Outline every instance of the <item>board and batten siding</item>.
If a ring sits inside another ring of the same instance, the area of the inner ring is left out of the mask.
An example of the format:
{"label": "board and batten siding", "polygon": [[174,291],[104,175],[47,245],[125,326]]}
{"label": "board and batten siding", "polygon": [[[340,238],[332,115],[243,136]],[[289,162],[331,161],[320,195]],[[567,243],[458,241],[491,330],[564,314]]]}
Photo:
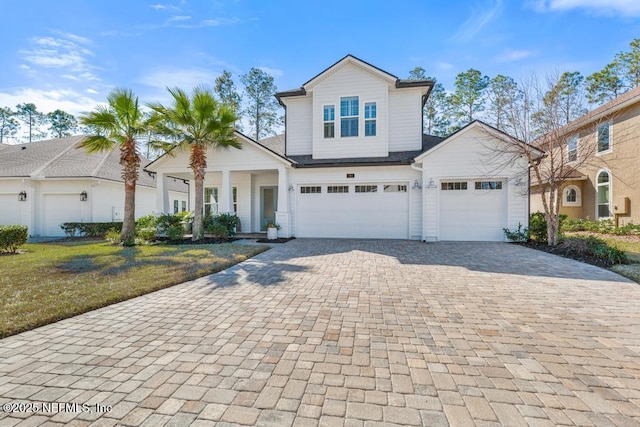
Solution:
{"label": "board and batten siding", "polygon": [[[327,168],[293,169],[289,174],[289,182],[296,190],[289,193],[289,202],[290,206],[292,230],[296,230],[296,199],[299,195],[299,185],[323,185],[323,192],[326,192],[326,185],[338,185],[385,184],[395,183],[408,185],[409,199],[409,238],[419,240],[422,232],[422,199],[421,190],[413,189],[413,184],[417,179],[420,183],[421,177],[420,172],[413,169],[409,166],[388,166],[384,167],[361,167]],[[355,178],[346,178],[346,173],[353,173]],[[335,209],[341,209],[341,206],[335,206]],[[377,214],[372,211],[372,215]]]}
{"label": "board and batten siding", "polygon": [[[347,65],[328,76],[314,87],[312,92],[313,102],[313,159],[369,157],[384,157],[388,155],[387,130],[388,83],[359,67],[354,65]],[[340,97],[359,96],[359,129],[357,137],[340,137]],[[364,105],[368,102],[376,102],[377,115],[376,136],[364,136],[365,129],[364,122]],[[324,138],[323,117],[323,105],[335,105],[335,138]]]}
{"label": "board and batten siding", "polygon": [[[439,211],[440,182],[448,180],[466,180],[470,182],[476,178],[488,179],[503,180],[503,187],[507,192],[507,227],[511,229],[517,229],[519,223],[524,225],[528,224],[528,200],[526,176],[527,167],[525,159],[513,164],[507,164],[506,159],[497,154],[495,148],[500,142],[482,129],[480,125],[471,125],[468,129],[464,130],[423,158],[422,163],[425,185],[433,178],[436,188],[423,187],[424,197],[423,207],[424,213],[424,222],[423,239],[427,241],[439,241]],[[520,185],[516,185],[517,177],[522,179]]]}
{"label": "board and batten siding", "polygon": [[422,97],[420,89],[403,89],[401,90],[392,90],[389,94],[389,151],[392,152],[421,150],[422,144]]}
{"label": "board and batten siding", "polygon": [[286,103],[287,107],[286,112],[286,149],[287,155],[308,155],[312,154],[312,130],[313,110],[311,97],[303,97],[299,98],[287,98]]}

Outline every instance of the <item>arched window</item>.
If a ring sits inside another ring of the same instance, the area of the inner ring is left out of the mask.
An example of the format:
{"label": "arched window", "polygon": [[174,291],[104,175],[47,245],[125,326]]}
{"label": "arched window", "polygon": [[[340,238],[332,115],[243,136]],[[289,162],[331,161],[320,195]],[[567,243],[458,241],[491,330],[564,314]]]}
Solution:
{"label": "arched window", "polygon": [[608,218],[611,216],[610,209],[610,173],[607,171],[600,171],[597,176],[597,218]]}
{"label": "arched window", "polygon": [[581,192],[579,187],[575,185],[570,185],[564,188],[563,193],[562,202],[564,206],[581,206]]}

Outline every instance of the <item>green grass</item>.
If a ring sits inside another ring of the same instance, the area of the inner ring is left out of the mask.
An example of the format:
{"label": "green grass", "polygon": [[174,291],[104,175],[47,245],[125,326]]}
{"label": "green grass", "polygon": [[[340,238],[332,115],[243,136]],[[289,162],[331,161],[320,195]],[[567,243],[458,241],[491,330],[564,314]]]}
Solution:
{"label": "green grass", "polygon": [[631,263],[624,265],[616,265],[610,268],[616,272],[639,283],[640,283],[640,241],[636,241],[624,240],[624,238],[618,238],[615,236],[603,236],[603,239],[609,244],[625,251]]}
{"label": "green grass", "polygon": [[27,244],[21,249],[27,253],[0,256],[0,337],[8,336],[117,302],[125,300],[222,270],[268,249],[264,246],[237,245],[233,244],[166,246],[145,246],[127,247],[113,246],[105,242],[69,242],[67,243]]}

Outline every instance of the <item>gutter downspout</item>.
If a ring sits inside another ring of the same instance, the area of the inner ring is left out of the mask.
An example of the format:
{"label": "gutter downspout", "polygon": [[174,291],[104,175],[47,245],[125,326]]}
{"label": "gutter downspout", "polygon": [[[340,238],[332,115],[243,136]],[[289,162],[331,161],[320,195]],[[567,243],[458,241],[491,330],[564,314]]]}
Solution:
{"label": "gutter downspout", "polygon": [[415,162],[415,161],[409,165],[414,170],[421,172],[422,180],[421,178],[422,184],[422,198],[421,196],[422,210],[421,208],[422,213],[421,217],[422,219],[421,234],[421,238],[422,242],[426,242],[425,235],[424,222],[425,214],[424,216],[425,208],[425,199],[426,199],[424,191],[425,182],[424,173],[424,168],[416,166]]}

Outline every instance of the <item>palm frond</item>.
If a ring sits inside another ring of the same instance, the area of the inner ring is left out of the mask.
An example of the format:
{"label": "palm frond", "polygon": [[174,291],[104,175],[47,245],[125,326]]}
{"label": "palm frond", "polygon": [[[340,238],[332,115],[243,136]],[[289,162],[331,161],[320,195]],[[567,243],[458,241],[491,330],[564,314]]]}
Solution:
{"label": "palm frond", "polygon": [[115,147],[114,141],[104,136],[97,135],[93,135],[88,137],[82,141],[78,146],[84,148],[87,152],[92,153],[104,151],[112,151]]}

